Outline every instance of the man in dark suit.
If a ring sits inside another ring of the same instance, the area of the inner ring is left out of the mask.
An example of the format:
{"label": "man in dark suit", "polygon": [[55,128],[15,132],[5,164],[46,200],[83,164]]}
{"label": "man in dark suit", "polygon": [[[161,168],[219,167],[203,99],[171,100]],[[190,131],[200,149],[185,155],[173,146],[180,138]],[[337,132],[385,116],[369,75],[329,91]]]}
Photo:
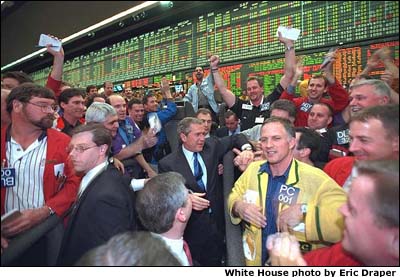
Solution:
{"label": "man in dark suit", "polygon": [[205,139],[205,132],[201,120],[196,118],[187,117],[180,121],[178,125],[178,133],[180,141],[182,145],[174,152],[162,159],[159,163],[159,173],[174,171],[182,174],[186,181],[186,186],[191,192],[190,196],[192,201],[192,214],[184,233],[184,238],[188,243],[193,257],[200,265],[207,266],[220,266],[225,253],[224,236],[224,201],[223,197],[221,179],[218,173],[218,165],[224,154],[234,147],[241,149],[244,156],[251,154],[244,150],[251,150],[251,147],[244,135],[231,136],[220,139],[213,137]]}
{"label": "man in dark suit", "polygon": [[216,131],[216,136],[218,137],[222,137],[234,135],[240,133],[240,129],[239,120],[237,116],[233,111],[229,110],[227,111],[226,111],[224,116],[225,120],[225,126],[219,127]]}
{"label": "man in dark suit", "polygon": [[111,133],[100,124],[81,125],[75,129],[68,150],[70,159],[73,164],[75,171],[84,175],[82,179],[76,201],[69,218],[58,259],[58,264],[65,266],[73,265],[79,258],[89,250],[95,247],[105,243],[113,236],[120,233],[132,230],[136,230],[136,218],[134,208],[134,199],[133,192],[129,186],[129,179],[123,177],[113,165],[108,165],[107,159],[111,144]]}

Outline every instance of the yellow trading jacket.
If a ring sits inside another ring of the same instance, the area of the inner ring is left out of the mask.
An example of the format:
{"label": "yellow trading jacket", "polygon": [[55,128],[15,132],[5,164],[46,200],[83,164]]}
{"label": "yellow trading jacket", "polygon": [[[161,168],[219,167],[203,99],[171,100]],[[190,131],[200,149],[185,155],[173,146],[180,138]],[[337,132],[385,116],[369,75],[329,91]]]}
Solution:
{"label": "yellow trading jacket", "polygon": [[[305,220],[305,233],[292,231],[301,244],[306,246],[301,250],[309,250],[319,248],[341,240],[342,233],[344,225],[342,216],[338,210],[346,201],[346,195],[344,191],[337,183],[321,170],[309,165],[293,159],[286,184],[300,189],[296,203],[305,203],[308,205]],[[233,203],[237,200],[245,200],[244,196],[249,192],[254,195],[257,194],[256,200],[256,204],[262,207],[265,212],[266,195],[268,184],[268,174],[265,172],[259,172],[260,167],[267,161],[258,161],[250,164],[249,166],[236,182],[228,199],[228,206],[231,218],[232,224],[238,224],[242,221],[241,218],[235,217],[232,212]],[[261,266],[262,247],[262,229],[258,228],[250,223],[245,222],[245,229],[243,235],[243,246],[247,266]],[[285,204],[279,203],[278,214],[289,206]]]}

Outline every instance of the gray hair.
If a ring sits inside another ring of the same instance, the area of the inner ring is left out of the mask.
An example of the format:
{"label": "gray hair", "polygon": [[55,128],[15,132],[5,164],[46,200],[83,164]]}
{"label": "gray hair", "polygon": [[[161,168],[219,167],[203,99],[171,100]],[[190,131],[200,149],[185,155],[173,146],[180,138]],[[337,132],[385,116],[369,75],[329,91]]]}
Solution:
{"label": "gray hair", "polygon": [[274,123],[276,122],[281,124],[284,128],[289,138],[294,138],[296,137],[296,133],[294,125],[287,119],[278,117],[269,117],[271,118],[267,118],[262,125],[262,128],[266,125],[270,123]]}
{"label": "gray hair", "polygon": [[180,137],[181,132],[187,136],[191,131],[191,125],[194,124],[202,125],[204,123],[200,119],[192,117],[186,117],[179,122],[177,128],[177,132],[179,139],[179,140],[182,144]]}
{"label": "gray hair", "polygon": [[106,121],[107,117],[117,115],[116,111],[111,105],[106,103],[94,102],[89,107],[86,112],[85,116],[85,120],[87,123],[94,122],[98,123],[102,123]]}
{"label": "gray hair", "polygon": [[354,89],[359,87],[369,85],[373,87],[374,88],[370,91],[377,95],[382,97],[387,96],[390,100],[391,91],[390,87],[383,81],[382,80],[374,79],[371,79],[367,80],[360,80],[350,87],[350,92]]}
{"label": "gray hair", "polygon": [[81,257],[75,266],[181,266],[181,264],[169,250],[163,240],[148,232],[126,232],[114,236],[105,244],[94,248]]}
{"label": "gray hair", "polygon": [[188,197],[188,191],[185,185],[185,180],[181,174],[174,172],[167,172],[169,173],[160,174],[150,179],[146,184],[142,190],[138,192],[136,203],[136,209],[139,217],[143,225],[150,231],[159,234],[164,233],[172,228],[175,218],[177,210],[182,207],[186,206]]}

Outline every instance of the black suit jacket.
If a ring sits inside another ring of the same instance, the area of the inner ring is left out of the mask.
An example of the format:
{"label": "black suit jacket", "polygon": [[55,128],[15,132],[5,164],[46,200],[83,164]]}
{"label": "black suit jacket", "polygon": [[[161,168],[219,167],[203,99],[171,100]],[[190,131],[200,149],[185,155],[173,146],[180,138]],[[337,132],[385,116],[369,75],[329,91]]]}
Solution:
{"label": "black suit jacket", "polygon": [[[210,201],[210,209],[206,209],[202,211],[197,211],[193,210],[184,234],[184,238],[188,242],[194,260],[198,261],[202,266],[208,266],[219,265],[225,251],[224,240],[224,203],[222,187],[222,178],[218,174],[218,164],[222,162],[223,155],[234,147],[240,148],[244,143],[249,143],[243,134],[225,137],[220,139],[213,137],[207,138],[203,149],[200,153],[205,163],[207,171],[207,190],[205,198]],[[158,167],[159,173],[174,171],[182,174],[186,181],[186,187],[194,192],[202,192],[195,179],[180,145],[175,152],[171,153],[160,161]]]}
{"label": "black suit jacket", "polygon": [[229,129],[225,126],[223,126],[221,127],[216,130],[216,136],[221,138],[229,135]]}
{"label": "black suit jacket", "polygon": [[59,265],[67,266],[75,264],[80,258],[84,254],[89,250],[106,242],[115,235],[123,232],[136,230],[136,214],[134,208],[134,193],[129,184],[130,179],[123,176],[120,173],[113,165],[109,165],[107,169],[97,175],[89,184],[79,199],[75,204],[69,218],[62,244],[58,260]]}

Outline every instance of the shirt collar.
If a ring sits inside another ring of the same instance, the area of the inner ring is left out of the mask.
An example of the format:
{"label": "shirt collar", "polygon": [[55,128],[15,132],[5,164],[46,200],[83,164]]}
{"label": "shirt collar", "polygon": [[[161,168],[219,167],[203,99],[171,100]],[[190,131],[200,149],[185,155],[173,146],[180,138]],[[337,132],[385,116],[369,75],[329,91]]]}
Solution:
{"label": "shirt collar", "polygon": [[82,179],[78,195],[81,195],[86,188],[94,177],[104,168],[107,167],[108,163],[108,161],[107,160],[93,168],[85,174],[85,175]]}
{"label": "shirt collar", "polygon": [[238,126],[233,132],[229,130],[229,135],[235,134],[239,134],[240,132],[240,125],[238,125]]}
{"label": "shirt collar", "polygon": [[[268,161],[261,165],[260,166],[259,173],[266,173],[271,176],[273,176],[270,166],[269,162]],[[293,160],[292,160],[288,167],[283,175],[280,175],[286,177],[287,180],[289,173]],[[273,177],[277,177],[279,176],[275,176]]]}

